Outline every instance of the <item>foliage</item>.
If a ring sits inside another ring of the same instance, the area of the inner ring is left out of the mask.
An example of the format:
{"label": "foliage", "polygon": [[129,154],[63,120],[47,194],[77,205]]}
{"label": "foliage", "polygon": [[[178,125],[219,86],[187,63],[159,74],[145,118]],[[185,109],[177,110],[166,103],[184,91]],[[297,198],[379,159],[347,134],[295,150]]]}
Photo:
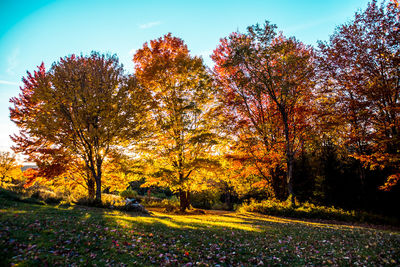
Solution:
{"label": "foliage", "polygon": [[219,201],[219,197],[220,193],[215,191],[207,190],[208,191],[203,191],[191,194],[191,203],[194,208],[207,209],[211,209],[215,203]]}
{"label": "foliage", "polygon": [[294,38],[287,38],[275,32],[276,26],[266,22],[264,26],[256,25],[248,27],[247,33],[243,34],[238,32],[232,33],[229,37],[222,39],[219,45],[212,56],[215,63],[214,72],[221,89],[221,97],[227,112],[239,129],[238,139],[242,139],[239,145],[244,153],[243,159],[251,159],[252,168],[264,177],[269,184],[273,184],[278,177],[274,177],[274,171],[282,167],[282,161],[286,160],[286,180],[288,196],[294,194],[292,186],[294,157],[297,150],[305,139],[311,105],[314,70],[312,48],[305,45]]}
{"label": "foliage", "polygon": [[0,185],[2,185],[5,183],[12,183],[17,180],[21,179],[21,172],[20,167],[16,160],[15,155],[11,154],[10,152],[6,152],[0,151]]}
{"label": "foliage", "polygon": [[[60,59],[47,71],[42,63],[34,73],[29,73],[24,77],[20,95],[11,99],[10,118],[19,128],[19,134],[12,136],[15,152],[23,153],[38,167],[21,171],[12,153],[0,152],[0,186],[21,194],[3,193],[3,199],[46,202],[77,203],[122,210],[126,210],[124,198],[135,198],[150,207],[162,207],[174,212],[179,204],[181,212],[192,207],[233,210],[234,206],[253,198],[260,201],[268,199],[285,200],[245,204],[243,209],[297,217],[355,220],[386,221],[373,213],[400,216],[392,204],[400,202],[400,121],[399,72],[400,8],[397,0],[379,4],[373,0],[365,11],[358,11],[351,21],[338,27],[328,42],[320,42],[318,51],[294,38],[277,33],[276,26],[268,23],[250,26],[245,33],[235,32],[221,40],[212,57],[215,63],[213,71],[207,69],[201,57],[191,56],[183,40],[168,34],[144,44],[134,55],[134,75],[126,75],[116,56],[103,55],[95,52],[88,56],[70,56]],[[366,210],[372,213],[346,212],[356,209]],[[294,206],[294,199],[303,202]]]}
{"label": "foliage", "polygon": [[10,100],[13,105],[10,109],[11,119],[20,129],[20,134],[12,136],[16,145],[13,150],[23,152],[31,157],[29,158],[38,163],[39,168],[43,170],[43,164],[47,165],[52,172],[57,171],[57,175],[52,174],[53,177],[64,173],[71,161],[75,161],[84,166],[81,170],[88,171],[88,182],[93,180],[96,184],[96,199],[101,202],[102,170],[102,165],[113,146],[122,145],[126,140],[136,137],[142,125],[141,121],[146,107],[145,102],[147,98],[143,91],[137,86],[134,77],[124,76],[122,67],[115,56],[106,56],[94,52],[89,56],[78,56],[72,55],[61,59],[53,65],[47,73],[43,63],[32,76],[28,71],[28,76],[23,79],[24,84],[19,97],[15,97]]}
{"label": "foliage", "polygon": [[147,208],[162,208],[166,210],[164,211],[170,212],[179,210],[180,204],[178,199],[176,196],[172,196],[174,197],[164,199],[152,198],[146,198],[148,197],[142,198],[141,204],[142,204]]}
{"label": "foliage", "polygon": [[209,156],[216,141],[216,137],[212,127],[212,111],[213,89],[210,76],[208,74],[201,58],[190,56],[188,48],[181,39],[168,34],[160,38],[146,43],[134,54],[135,73],[139,83],[152,95],[154,101],[151,110],[151,117],[154,122],[151,129],[153,134],[144,144],[145,149],[150,152],[148,185],[166,186],[180,194],[181,208],[183,212],[190,204],[190,191],[194,190],[192,184],[199,170],[212,168],[218,164]]}
{"label": "foliage", "polygon": [[129,189],[127,189],[123,191],[120,194],[120,196],[123,198],[127,198],[132,199],[132,198],[136,199],[138,197],[138,193],[136,191]]}
{"label": "foliage", "polygon": [[145,167],[142,159],[135,159],[132,155],[132,151],[125,151],[122,149],[113,149],[110,153],[106,162],[104,166],[104,172],[103,172],[105,179],[104,187],[106,191],[111,192],[121,192],[125,190],[133,181],[137,181],[143,177]]}
{"label": "foliage", "polygon": [[24,196],[15,192],[1,188],[0,189],[0,198],[4,200],[7,200],[21,202],[34,204],[38,204],[40,205],[44,204],[43,202],[35,198],[27,197]]}
{"label": "foliage", "polygon": [[399,151],[400,145],[400,121],[399,117],[400,97],[399,74],[400,48],[398,44],[400,37],[400,19],[398,7],[395,2],[379,5],[375,0],[370,3],[365,11],[356,13],[354,20],[339,27],[331,37],[329,42],[320,42],[319,62],[321,85],[322,99],[332,99],[325,106],[325,115],[321,120],[328,120],[337,124],[337,131],[347,147],[350,154],[360,162],[360,181],[365,180],[364,169],[385,169],[391,172],[387,182],[381,188],[388,191],[398,182],[400,161]]}

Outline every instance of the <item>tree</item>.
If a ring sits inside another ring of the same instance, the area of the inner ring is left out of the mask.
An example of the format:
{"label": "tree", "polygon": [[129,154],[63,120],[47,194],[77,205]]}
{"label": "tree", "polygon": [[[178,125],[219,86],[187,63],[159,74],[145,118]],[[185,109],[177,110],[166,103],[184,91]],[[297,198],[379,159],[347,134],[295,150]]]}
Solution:
{"label": "tree", "polygon": [[20,168],[20,167],[17,163],[15,156],[9,152],[2,152],[4,151],[0,152],[0,185],[5,182],[15,179],[17,177],[13,177]]}
{"label": "tree", "polygon": [[300,143],[304,140],[309,117],[308,114],[312,95],[314,69],[313,62],[313,52],[311,48],[306,46],[294,38],[287,38],[275,32],[276,26],[266,22],[264,27],[257,25],[248,27],[247,33],[233,33],[228,37],[221,40],[220,44],[214,52],[212,58],[216,64],[214,69],[216,78],[223,89],[222,96],[236,121],[250,128],[249,133],[264,146],[264,151],[270,151],[271,146],[276,147],[279,143],[283,142],[286,164],[286,175],[287,191],[290,197],[294,195],[292,184],[294,160],[295,154]]}
{"label": "tree", "polygon": [[[20,129],[20,134],[12,137],[16,142],[15,151],[22,150],[33,157],[35,153],[44,156],[49,156],[52,162],[56,163],[55,157],[81,160],[96,184],[96,201],[101,201],[102,175],[102,164],[113,146],[122,145],[127,140],[135,138],[140,131],[146,108],[146,93],[137,86],[134,77],[125,76],[116,56],[107,56],[94,52],[89,56],[72,56],[61,58],[59,62],[54,63],[47,73],[43,63],[33,75],[28,72],[28,77],[23,79],[24,84],[19,97],[14,97],[10,101],[14,106],[10,109],[11,119]],[[60,163],[60,167],[65,165]]]}
{"label": "tree", "polygon": [[15,135],[11,137],[16,145],[12,147],[15,152],[28,155],[28,159],[36,164],[37,168],[33,171],[28,172],[25,187],[29,187],[39,180],[59,180],[59,183],[69,181],[69,183],[81,185],[87,190],[88,199],[93,200],[95,196],[95,182],[90,170],[87,169],[83,160],[73,155],[69,154],[67,150],[62,146],[56,147],[44,139],[33,138],[22,133],[18,136]]}
{"label": "tree", "polygon": [[135,74],[141,86],[145,87],[150,93],[154,101],[151,110],[151,114],[153,121],[153,136],[147,140],[146,146],[151,156],[151,165],[150,170],[152,178],[148,180],[148,184],[157,183],[162,186],[167,186],[180,194],[180,207],[183,212],[190,206],[190,191],[194,189],[191,183],[198,173],[199,168],[212,168],[217,163],[209,157],[215,142],[215,134],[212,128],[212,113],[213,89],[211,81],[201,58],[190,56],[188,48],[181,39],[173,37],[170,33],[160,38],[146,43],[135,54],[133,60],[135,64]]}
{"label": "tree", "polygon": [[142,178],[144,174],[144,166],[142,158],[135,158],[136,154],[131,155],[127,154],[125,149],[113,149],[110,154],[108,158],[107,162],[105,162],[104,174],[107,182],[105,185],[109,191],[124,191],[129,186],[132,181],[136,181]]}
{"label": "tree", "polygon": [[[335,100],[331,102],[335,110],[341,111],[332,114],[333,119],[343,130],[341,137],[346,143],[349,153],[361,163],[366,168],[374,169],[379,168],[389,168],[392,172],[382,189],[389,189],[395,185],[400,177],[400,120],[399,116],[400,104],[400,48],[399,44],[400,36],[400,14],[397,0],[385,5],[383,2],[380,6],[373,0],[364,12],[356,13],[353,21],[339,27],[331,37],[329,42],[320,43],[319,61],[321,81],[325,81],[321,87],[324,95]],[[360,177],[363,182],[364,176],[362,170]]]}

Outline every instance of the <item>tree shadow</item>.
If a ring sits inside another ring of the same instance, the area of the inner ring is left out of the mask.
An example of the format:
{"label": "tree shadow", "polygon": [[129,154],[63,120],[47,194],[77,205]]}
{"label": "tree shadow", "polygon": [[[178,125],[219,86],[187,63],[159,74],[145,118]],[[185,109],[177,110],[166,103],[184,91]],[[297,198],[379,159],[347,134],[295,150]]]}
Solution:
{"label": "tree shadow", "polygon": [[[321,238],[328,240],[338,235],[337,229],[348,230],[352,226],[341,226],[332,229],[332,225],[312,223],[294,219],[274,217],[249,213],[224,213],[188,216],[168,214],[157,212],[147,215],[137,213],[75,205],[69,207],[46,205],[36,205],[9,201],[4,202],[0,201],[0,265],[23,264],[31,266],[61,265],[136,266],[184,265],[188,263],[198,262],[205,265],[239,265],[244,262],[254,265],[262,263],[276,264],[270,253],[285,249],[286,261],[295,264],[303,263],[296,258],[295,246],[289,248],[290,237],[297,242],[309,243],[316,249],[329,252],[330,247],[318,243]],[[370,242],[366,239],[358,241],[364,247]],[[323,265],[321,261],[314,261],[315,265]],[[341,231],[340,234],[346,235],[348,231]],[[349,234],[347,238],[355,238]]]}
{"label": "tree shadow", "polygon": [[[85,264],[90,264],[95,262],[97,257],[102,255],[105,245],[111,245],[111,239],[104,230],[109,222],[105,219],[104,215],[107,211],[103,209],[74,205],[68,207],[48,204],[44,205],[33,204],[0,199],[0,266],[7,266],[15,264],[20,264],[30,266],[69,265],[76,263]],[[102,233],[106,238],[98,238]],[[105,240],[107,244],[101,244]]]}

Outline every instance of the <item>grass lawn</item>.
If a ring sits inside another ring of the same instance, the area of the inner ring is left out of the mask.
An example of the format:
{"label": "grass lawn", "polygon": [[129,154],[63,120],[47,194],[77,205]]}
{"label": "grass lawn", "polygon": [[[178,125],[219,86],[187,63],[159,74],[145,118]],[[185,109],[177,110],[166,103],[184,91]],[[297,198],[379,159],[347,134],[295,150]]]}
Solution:
{"label": "grass lawn", "polygon": [[244,213],[245,214],[216,212],[204,215],[172,215],[154,211],[151,216],[138,216],[133,213],[125,213],[108,210],[78,206],[65,208],[47,205],[40,205],[16,202],[0,198],[0,265],[18,264],[22,266],[83,265],[113,266],[172,265],[186,266],[197,265],[209,266],[298,265],[400,265],[400,232],[383,230],[351,226],[317,223]]}

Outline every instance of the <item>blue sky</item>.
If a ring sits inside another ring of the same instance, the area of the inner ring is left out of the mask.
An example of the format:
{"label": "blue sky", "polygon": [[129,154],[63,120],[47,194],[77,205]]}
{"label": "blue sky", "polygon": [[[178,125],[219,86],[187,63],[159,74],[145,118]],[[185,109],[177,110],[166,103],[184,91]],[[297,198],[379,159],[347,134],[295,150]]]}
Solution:
{"label": "blue sky", "polygon": [[369,0],[248,0],[244,1],[226,0],[185,1],[139,0],[113,0],[108,1],[96,0],[61,0],[57,1],[43,0],[22,1],[18,0],[0,0],[0,150],[6,150],[12,145],[9,135],[18,130],[9,120],[9,98],[18,95],[21,78],[26,75],[26,71],[32,71],[43,61],[47,68],[61,57],[72,54],[87,54],[94,50],[106,53],[117,54],[127,72],[133,73],[132,56],[135,50],[141,47],[144,42],[157,38],[169,32],[185,41],[192,53],[203,57],[207,65],[212,66],[209,56],[216,47],[220,39],[237,30],[244,32],[247,26],[268,20],[277,25],[279,30],[288,36],[294,36],[305,43],[315,46],[318,40],[328,40],[336,27],[352,19],[356,10],[365,9]]}

